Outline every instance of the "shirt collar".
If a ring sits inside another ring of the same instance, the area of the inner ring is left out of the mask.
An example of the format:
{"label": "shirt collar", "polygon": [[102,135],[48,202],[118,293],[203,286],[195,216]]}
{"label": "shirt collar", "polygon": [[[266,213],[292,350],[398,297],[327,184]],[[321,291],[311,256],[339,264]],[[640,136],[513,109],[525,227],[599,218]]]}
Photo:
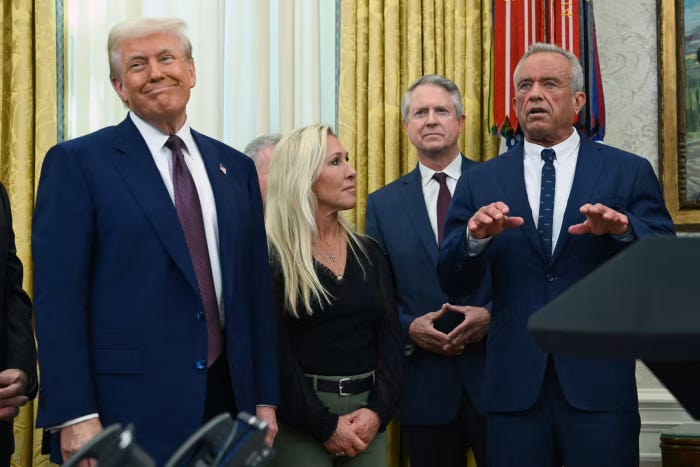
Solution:
{"label": "shirt collar", "polygon": [[[169,135],[162,133],[159,129],[142,119],[133,112],[129,112],[130,118],[144,139],[152,155],[157,155],[162,151]],[[176,134],[182,139],[185,145],[185,153],[191,153],[191,149],[195,143],[191,133],[188,118]]]}
{"label": "shirt collar", "polygon": [[[578,132],[574,128],[571,135],[567,139],[551,147],[555,151],[557,160],[562,161],[570,157],[576,153],[580,143],[580,137]],[[525,140],[524,143],[524,154],[526,159],[536,159],[537,161],[541,161],[541,151],[547,147],[532,143]]]}
{"label": "shirt collar", "polygon": [[[461,175],[461,166],[462,162],[461,153],[458,153],[454,160],[450,164],[444,168],[441,172],[445,173],[448,177],[453,179],[458,180]],[[419,169],[421,177],[422,186],[426,186],[431,180],[436,171],[430,168],[423,164],[419,160]]]}

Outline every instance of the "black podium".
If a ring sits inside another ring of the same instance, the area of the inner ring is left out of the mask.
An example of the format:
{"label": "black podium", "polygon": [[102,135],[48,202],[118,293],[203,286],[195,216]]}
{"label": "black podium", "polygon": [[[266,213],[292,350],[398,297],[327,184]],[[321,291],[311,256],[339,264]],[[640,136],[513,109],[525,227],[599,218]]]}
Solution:
{"label": "black podium", "polygon": [[577,356],[608,358],[637,358],[642,360],[694,418],[700,418],[700,238],[682,238],[656,237],[641,240],[632,245],[538,311],[529,320],[529,330],[538,344],[546,351]]}

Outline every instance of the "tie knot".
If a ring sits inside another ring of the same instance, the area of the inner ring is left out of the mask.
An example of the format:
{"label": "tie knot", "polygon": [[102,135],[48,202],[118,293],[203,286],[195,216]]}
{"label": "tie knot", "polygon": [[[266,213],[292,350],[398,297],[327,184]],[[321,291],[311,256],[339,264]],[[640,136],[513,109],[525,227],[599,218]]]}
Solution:
{"label": "tie knot", "polygon": [[546,148],[541,151],[541,157],[543,161],[552,163],[556,158],[556,154],[554,150],[550,148]]}
{"label": "tie knot", "polygon": [[432,178],[436,180],[440,185],[446,185],[447,174],[442,172],[438,172],[434,173]]}
{"label": "tie knot", "polygon": [[184,142],[183,141],[179,136],[175,135],[170,135],[168,139],[164,145],[174,152],[177,151],[182,151],[182,150],[185,146]]}

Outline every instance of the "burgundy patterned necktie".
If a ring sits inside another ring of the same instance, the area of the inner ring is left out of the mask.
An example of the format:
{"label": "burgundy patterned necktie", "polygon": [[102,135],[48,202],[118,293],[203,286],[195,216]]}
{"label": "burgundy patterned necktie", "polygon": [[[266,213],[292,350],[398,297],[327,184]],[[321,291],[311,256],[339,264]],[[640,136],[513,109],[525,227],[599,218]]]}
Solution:
{"label": "burgundy patterned necktie", "polygon": [[182,150],[185,146],[183,141],[177,135],[171,135],[164,145],[172,150],[174,195],[176,211],[183,229],[187,246],[194,269],[202,301],[207,326],[208,340],[208,367],[212,365],[221,354],[223,350],[223,336],[218,309],[218,304],[212,277],[211,266],[203,222],[201,205],[194,181],[184,159],[184,155]]}
{"label": "burgundy patterned necktie", "polygon": [[438,194],[437,205],[437,218],[438,240],[438,247],[441,248],[442,244],[446,218],[451,199],[451,194],[446,183],[447,174],[441,172],[437,172],[432,176],[440,185]]}

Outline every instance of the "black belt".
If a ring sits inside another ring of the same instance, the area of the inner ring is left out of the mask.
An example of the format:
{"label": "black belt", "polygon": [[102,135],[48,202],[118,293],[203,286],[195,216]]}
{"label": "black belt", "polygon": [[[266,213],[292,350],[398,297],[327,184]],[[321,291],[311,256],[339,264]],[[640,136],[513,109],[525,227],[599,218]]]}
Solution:
{"label": "black belt", "polygon": [[[339,380],[334,380],[322,379],[322,377],[315,377],[316,381],[316,390],[322,392],[338,394],[342,396],[347,396],[360,393],[371,390],[374,385],[374,373],[367,376],[359,378],[342,378]],[[313,385],[314,382],[314,376],[306,376]]]}

